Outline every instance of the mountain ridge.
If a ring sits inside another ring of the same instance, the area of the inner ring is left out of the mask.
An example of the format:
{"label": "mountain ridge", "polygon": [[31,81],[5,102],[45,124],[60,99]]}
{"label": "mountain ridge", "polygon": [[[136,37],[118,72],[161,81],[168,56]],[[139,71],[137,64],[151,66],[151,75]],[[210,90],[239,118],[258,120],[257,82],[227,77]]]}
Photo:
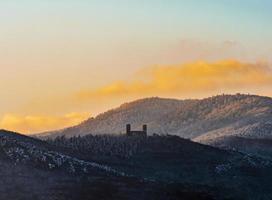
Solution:
{"label": "mountain ridge", "polygon": [[[272,123],[272,98],[254,95],[245,94],[227,95],[224,94],[202,99],[191,99],[183,100],[154,97],[137,100],[129,103],[125,103],[116,108],[100,114],[94,118],[90,118],[78,125],[60,130],[39,134],[39,136],[48,137],[55,137],[63,135],[67,137],[71,137],[79,135],[98,134],[120,134],[125,132],[125,124],[130,123],[134,129],[140,129],[143,124],[147,124],[149,136],[154,133],[159,134],[164,134],[176,135],[204,143],[210,143],[210,139],[214,137],[220,137],[226,135],[234,135],[249,137],[257,137],[256,130],[261,129],[268,124]],[[271,137],[271,133],[268,128],[265,135],[258,135],[259,138]]]}

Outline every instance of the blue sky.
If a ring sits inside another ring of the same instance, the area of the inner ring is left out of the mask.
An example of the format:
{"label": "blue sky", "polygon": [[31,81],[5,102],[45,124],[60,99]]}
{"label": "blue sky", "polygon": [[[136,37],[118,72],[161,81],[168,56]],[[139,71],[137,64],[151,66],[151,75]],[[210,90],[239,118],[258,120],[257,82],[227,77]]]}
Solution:
{"label": "blue sky", "polygon": [[[269,36],[272,30],[270,25],[272,1],[266,0],[204,0],[200,1],[192,0],[188,1],[182,0],[172,0],[168,1],[156,0],[140,0],[136,1],[114,0],[102,1],[94,0],[90,1],[84,0],[75,1],[67,0],[41,0],[36,0],[14,1],[1,1],[1,23],[7,26],[15,25],[19,27],[23,25],[28,26],[35,25],[37,29],[44,25],[50,33],[50,27],[55,29],[58,25],[68,28],[68,24],[72,28],[74,22],[81,30],[89,29],[94,32],[98,32],[104,30],[112,31],[115,36],[126,34],[146,34],[147,38],[150,32],[159,34],[163,37],[189,37],[205,38],[210,39],[214,38],[219,39],[231,39],[232,36],[236,40],[258,42],[260,38],[270,40]],[[2,25],[0,29],[7,29]]]}

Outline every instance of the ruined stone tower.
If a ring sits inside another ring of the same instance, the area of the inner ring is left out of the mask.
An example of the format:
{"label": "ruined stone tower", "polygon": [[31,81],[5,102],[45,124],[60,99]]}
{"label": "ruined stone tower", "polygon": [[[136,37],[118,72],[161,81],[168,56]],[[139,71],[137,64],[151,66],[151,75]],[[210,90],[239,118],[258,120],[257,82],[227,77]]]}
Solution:
{"label": "ruined stone tower", "polygon": [[128,124],[126,126],[126,135],[129,136],[147,136],[147,125],[144,124],[143,127],[142,131],[132,130],[131,131],[131,126],[132,125]]}

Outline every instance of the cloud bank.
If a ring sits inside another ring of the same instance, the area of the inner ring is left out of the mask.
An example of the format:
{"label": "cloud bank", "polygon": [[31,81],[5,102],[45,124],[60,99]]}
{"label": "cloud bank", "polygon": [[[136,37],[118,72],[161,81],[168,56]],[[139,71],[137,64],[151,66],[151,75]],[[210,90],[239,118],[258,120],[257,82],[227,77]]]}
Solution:
{"label": "cloud bank", "polygon": [[80,100],[95,100],[100,99],[117,98],[121,96],[162,96],[194,96],[200,93],[203,94],[236,92],[249,92],[253,90],[266,88],[272,86],[272,72],[267,63],[262,62],[256,63],[247,63],[234,60],[224,60],[226,61],[212,62],[198,62],[186,64],[163,66],[157,66],[146,68],[135,75],[132,80],[124,81],[120,80],[99,88],[92,90],[83,90],[76,94],[77,98]]}

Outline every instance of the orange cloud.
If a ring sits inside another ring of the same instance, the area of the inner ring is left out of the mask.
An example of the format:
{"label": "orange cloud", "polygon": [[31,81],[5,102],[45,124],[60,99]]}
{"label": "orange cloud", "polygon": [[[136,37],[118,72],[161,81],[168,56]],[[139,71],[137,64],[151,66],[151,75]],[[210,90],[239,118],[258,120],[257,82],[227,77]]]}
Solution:
{"label": "orange cloud", "polygon": [[[228,60],[213,63],[207,62],[199,62],[179,65],[159,66],[151,67],[144,69],[140,72],[130,81],[118,81],[100,88],[93,90],[87,90],[81,91],[76,95],[78,99],[82,100],[99,99],[104,99],[123,96],[148,96],[152,95],[161,96],[193,96],[199,93],[203,94],[229,92],[237,91],[238,92],[249,92],[255,89],[268,87],[272,86],[272,71],[266,63],[245,63],[234,60]],[[143,80],[143,75],[147,79]]]}
{"label": "orange cloud", "polygon": [[14,114],[8,114],[4,115],[0,121],[0,128],[5,129],[23,133],[35,133],[52,130],[59,129],[65,127],[72,126],[78,124],[89,117],[91,116],[87,113],[71,113],[61,116],[45,116],[29,115],[25,116]]}

